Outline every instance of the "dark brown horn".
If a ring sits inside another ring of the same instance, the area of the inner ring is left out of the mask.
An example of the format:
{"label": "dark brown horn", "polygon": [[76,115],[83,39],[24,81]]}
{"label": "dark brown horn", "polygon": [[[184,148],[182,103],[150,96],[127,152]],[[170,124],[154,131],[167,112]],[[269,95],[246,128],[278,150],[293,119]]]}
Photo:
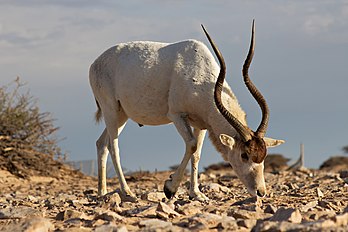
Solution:
{"label": "dark brown horn", "polygon": [[255,40],[255,20],[253,20],[252,26],[252,30],[251,41],[249,51],[243,67],[242,74],[243,72],[244,81],[248,89],[258,103],[262,111],[262,119],[260,124],[255,133],[255,137],[256,136],[263,138],[265,134],[268,126],[269,114],[269,109],[267,104],[266,101],[261,93],[252,82],[249,77],[248,70],[254,54]]}
{"label": "dark brown horn", "polygon": [[221,53],[215,43],[210,36],[206,30],[203,25],[201,25],[214,51],[219,61],[220,65],[220,70],[217,81],[215,86],[214,97],[215,103],[217,107],[220,112],[224,117],[236,130],[239,133],[243,140],[245,142],[249,141],[252,137],[253,133],[249,128],[244,126],[241,122],[228,111],[223,105],[221,97],[223,87],[223,83],[225,78],[226,72],[226,67],[224,59]]}

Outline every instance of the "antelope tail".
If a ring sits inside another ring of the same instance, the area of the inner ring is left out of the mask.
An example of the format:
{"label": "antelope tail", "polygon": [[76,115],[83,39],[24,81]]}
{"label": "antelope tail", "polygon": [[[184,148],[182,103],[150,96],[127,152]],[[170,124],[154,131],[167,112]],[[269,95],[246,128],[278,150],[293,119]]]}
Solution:
{"label": "antelope tail", "polygon": [[103,116],[102,117],[102,112],[99,104],[97,100],[95,99],[97,107],[97,110],[95,114],[95,121],[98,123],[101,121]]}

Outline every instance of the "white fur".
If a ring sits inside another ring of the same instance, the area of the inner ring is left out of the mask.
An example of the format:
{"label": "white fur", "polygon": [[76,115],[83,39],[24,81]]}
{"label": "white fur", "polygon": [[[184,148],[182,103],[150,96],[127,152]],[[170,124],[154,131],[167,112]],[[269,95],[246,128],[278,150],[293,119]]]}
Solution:
{"label": "white fur", "polygon": [[[121,185],[121,193],[133,199],[134,195],[130,190],[123,175],[119,160],[118,137],[128,118],[140,124],[147,125],[159,125],[173,123],[184,140],[186,145],[185,155],[177,170],[165,184],[166,188],[175,193],[182,179],[187,164],[190,159],[192,165],[190,196],[199,200],[208,199],[198,190],[197,175],[197,168],[206,129],[210,138],[217,149],[223,156],[225,160],[230,161],[233,167],[253,195],[260,186],[264,189],[263,170],[263,164],[258,168],[257,175],[255,170],[251,175],[249,168],[240,168],[240,155],[243,151],[239,136],[235,130],[218,111],[215,105],[213,96],[215,83],[220,69],[209,49],[201,42],[194,40],[188,40],[175,43],[163,43],[143,41],[118,44],[104,52],[91,66],[89,79],[95,98],[99,105],[106,124],[106,129],[97,142],[99,170],[99,194],[106,194],[105,166],[107,150],[109,150],[115,166]],[[245,125],[247,125],[245,112],[241,108],[227,83],[225,81],[222,97],[223,102],[226,108]],[[231,137],[234,141],[231,146],[224,145],[219,138],[222,133]],[[271,144],[278,145],[282,141],[269,139]],[[244,179],[245,175],[254,176],[253,183],[248,183],[250,177]],[[260,182],[260,184],[255,183],[255,179]]]}

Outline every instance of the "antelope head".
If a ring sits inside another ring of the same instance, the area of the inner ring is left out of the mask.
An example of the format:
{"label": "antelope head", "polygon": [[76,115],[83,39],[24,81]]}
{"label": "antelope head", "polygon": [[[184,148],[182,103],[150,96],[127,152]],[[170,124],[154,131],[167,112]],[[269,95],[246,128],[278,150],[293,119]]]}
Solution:
{"label": "antelope head", "polygon": [[254,196],[258,196],[262,197],[266,195],[266,190],[263,172],[264,168],[264,160],[267,154],[267,147],[277,146],[285,142],[282,140],[277,140],[264,137],[268,126],[269,114],[269,109],[265,99],[249,78],[248,70],[254,54],[255,40],[255,24],[253,20],[252,27],[251,43],[248,54],[243,66],[242,72],[245,84],[250,92],[257,102],[261,109],[262,113],[262,120],[256,131],[251,130],[247,125],[243,125],[234,115],[225,108],[222,102],[221,95],[226,72],[226,67],[224,59],[220,51],[202,24],[202,27],[220,63],[220,70],[217,81],[215,85],[214,96],[215,103],[219,111],[232,127],[237,131],[238,135],[234,137],[224,134],[219,135],[221,143],[227,148],[227,158],[237,175],[247,188],[249,193]]}

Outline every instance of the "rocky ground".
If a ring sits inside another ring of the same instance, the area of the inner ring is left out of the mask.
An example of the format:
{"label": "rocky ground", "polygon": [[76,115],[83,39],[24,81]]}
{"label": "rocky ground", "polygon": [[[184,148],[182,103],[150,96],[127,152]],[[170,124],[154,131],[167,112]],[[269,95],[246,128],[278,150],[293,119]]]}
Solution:
{"label": "rocky ground", "polygon": [[[122,202],[117,191],[104,197],[97,197],[97,178],[86,176],[63,165],[55,169],[54,175],[29,175],[25,178],[15,175],[4,169],[0,171],[0,231],[72,231],[172,231],[348,231],[348,165],[343,165],[339,161],[339,168],[326,166],[321,170],[309,170],[304,168],[294,171],[286,171],[284,167],[279,170],[272,170],[265,173],[268,190],[267,197],[261,199],[251,198],[230,167],[223,165],[213,165],[200,174],[201,189],[211,200],[207,203],[192,201],[188,198],[188,182],[184,180],[175,198],[169,201],[165,197],[162,190],[164,181],[169,177],[170,172],[137,172],[127,176],[128,183],[133,191],[139,198],[138,203]],[[109,191],[118,189],[118,182],[115,178],[108,181]]]}

